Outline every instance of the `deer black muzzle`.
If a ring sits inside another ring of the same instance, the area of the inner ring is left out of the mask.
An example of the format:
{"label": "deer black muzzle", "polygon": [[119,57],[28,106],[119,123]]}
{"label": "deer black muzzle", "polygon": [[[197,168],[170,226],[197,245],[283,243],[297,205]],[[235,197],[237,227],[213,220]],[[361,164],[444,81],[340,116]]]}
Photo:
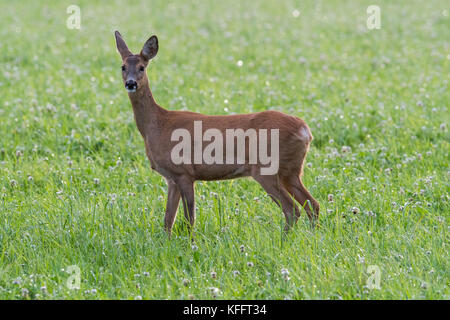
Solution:
{"label": "deer black muzzle", "polygon": [[125,89],[126,87],[127,91],[132,92],[136,91],[137,87],[137,82],[134,80],[127,80],[125,84]]}

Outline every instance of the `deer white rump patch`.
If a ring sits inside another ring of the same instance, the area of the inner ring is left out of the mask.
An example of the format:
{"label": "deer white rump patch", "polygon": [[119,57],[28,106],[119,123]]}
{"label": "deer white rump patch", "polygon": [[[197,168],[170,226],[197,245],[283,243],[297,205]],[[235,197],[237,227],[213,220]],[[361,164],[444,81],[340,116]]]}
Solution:
{"label": "deer white rump patch", "polygon": [[312,138],[312,136],[309,129],[306,127],[301,127],[298,135],[300,139],[301,140],[308,143],[311,142]]}

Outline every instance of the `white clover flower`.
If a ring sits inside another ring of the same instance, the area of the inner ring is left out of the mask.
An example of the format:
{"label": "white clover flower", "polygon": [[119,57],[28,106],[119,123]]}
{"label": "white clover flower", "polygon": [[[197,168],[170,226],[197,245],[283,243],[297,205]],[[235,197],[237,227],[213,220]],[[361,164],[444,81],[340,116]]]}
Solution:
{"label": "white clover flower", "polygon": [[342,146],[341,151],[341,152],[345,154],[346,153],[350,153],[351,151],[351,147],[347,146]]}
{"label": "white clover flower", "polygon": [[214,296],[214,298],[221,294],[220,290],[218,288],[214,287],[209,287],[210,292],[213,298]]}
{"label": "white clover flower", "polygon": [[365,262],[365,257],[363,256],[359,256],[358,254],[358,260],[360,264],[364,264]]}
{"label": "white clover flower", "polygon": [[29,294],[29,290],[25,288],[23,288],[21,292],[23,297],[27,297]]}

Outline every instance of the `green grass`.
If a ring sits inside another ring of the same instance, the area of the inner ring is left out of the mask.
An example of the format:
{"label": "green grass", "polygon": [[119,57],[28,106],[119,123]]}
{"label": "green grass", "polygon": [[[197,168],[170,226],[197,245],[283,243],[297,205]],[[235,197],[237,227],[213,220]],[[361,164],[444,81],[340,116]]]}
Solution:
{"label": "green grass", "polygon": [[[189,299],[449,299],[449,140],[450,9],[447,1],[195,1],[168,4],[164,1],[0,1],[0,299]],[[312,230],[304,214],[290,234],[283,236],[284,216],[254,180],[196,183],[197,216],[195,245],[190,241],[180,209],[171,240],[163,230],[166,183],[157,173],[151,171],[120,76],[120,62],[112,31],[119,29],[133,52],[138,52],[150,34],[158,34],[160,50],[148,70],[151,88],[158,103],[171,111],[184,109],[212,114],[244,113],[273,109],[300,116],[308,123],[315,138],[306,162],[304,183],[321,204],[320,228]],[[381,7],[381,30],[366,30],[366,8],[373,3]],[[66,29],[67,5],[78,4],[81,9],[81,30]],[[69,289],[67,268],[73,264],[81,269],[81,289]],[[380,289],[367,288],[369,265],[380,267]],[[291,13],[297,8],[301,13],[297,19]],[[289,280],[281,271],[288,269]]]}

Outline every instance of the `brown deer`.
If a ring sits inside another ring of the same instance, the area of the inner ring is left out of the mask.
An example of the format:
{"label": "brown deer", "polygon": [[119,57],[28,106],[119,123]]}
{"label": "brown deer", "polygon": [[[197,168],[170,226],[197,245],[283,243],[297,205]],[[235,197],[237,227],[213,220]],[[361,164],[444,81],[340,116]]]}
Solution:
{"label": "brown deer", "polygon": [[[146,69],[150,60],[156,56],[159,47],[157,38],[154,34],[145,43],[139,54],[132,54],[118,31],[115,34],[117,47],[122,59],[122,77],[132,105],[136,123],[145,143],[146,152],[152,168],[166,179],[168,187],[168,197],[164,220],[166,230],[170,236],[181,197],[185,214],[191,231],[195,221],[194,181],[199,180],[221,180],[252,176],[281,208],[286,218],[286,231],[299,219],[300,211],[293,198],[304,208],[313,225],[319,215],[319,204],[304,186],[301,180],[303,165],[310,144],[313,138],[309,128],[304,121],[299,118],[275,111],[266,111],[248,114],[230,115],[207,115],[185,111],[169,111],[159,106],[155,101],[149,86]],[[190,154],[192,149],[205,153],[209,146],[203,147],[199,140],[219,142],[220,134],[227,136],[232,128],[236,128],[235,135],[231,135],[231,148],[227,143],[226,157],[221,148],[215,148],[213,157],[216,161],[199,161],[197,154]],[[265,136],[261,133],[271,132],[270,136],[279,140],[268,140],[260,139],[259,150],[271,150],[272,157],[276,151],[276,171],[267,173],[267,161],[256,162],[251,151],[256,147],[254,130],[260,130],[260,138]],[[173,135],[178,128],[188,135],[194,135],[194,140],[187,143],[182,156],[185,161],[173,160],[174,150],[179,143],[181,135]],[[199,139],[198,124],[207,131]],[[240,140],[236,132],[244,133],[244,138]],[[234,145],[235,137],[239,143]],[[207,132],[214,133],[207,137]]]}

